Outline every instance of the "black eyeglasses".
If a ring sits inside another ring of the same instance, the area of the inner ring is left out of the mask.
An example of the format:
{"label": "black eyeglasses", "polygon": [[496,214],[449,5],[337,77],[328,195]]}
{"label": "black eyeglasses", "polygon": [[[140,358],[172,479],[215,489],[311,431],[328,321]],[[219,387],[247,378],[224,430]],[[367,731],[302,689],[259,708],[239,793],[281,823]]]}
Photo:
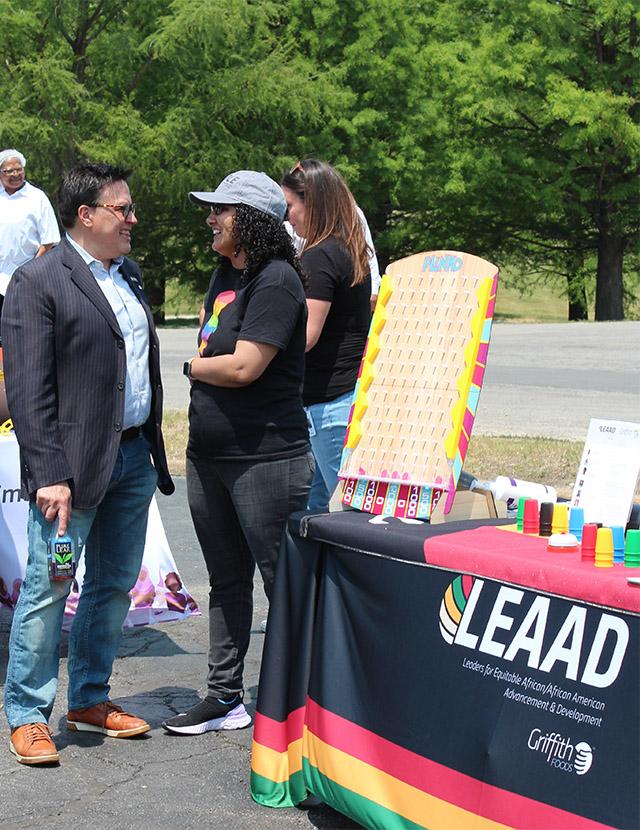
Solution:
{"label": "black eyeglasses", "polygon": [[24,172],[24,168],[22,167],[17,167],[15,168],[0,170],[1,175],[18,175]]}
{"label": "black eyeglasses", "polygon": [[213,204],[215,205],[210,205],[210,213],[211,213],[217,216],[221,215],[225,210],[226,210],[233,206],[231,205]]}
{"label": "black eyeglasses", "polygon": [[130,203],[122,205],[99,203],[97,203],[92,206],[95,207],[100,207],[112,209],[122,214],[124,221],[128,219],[130,215],[136,213],[136,206],[134,203]]}

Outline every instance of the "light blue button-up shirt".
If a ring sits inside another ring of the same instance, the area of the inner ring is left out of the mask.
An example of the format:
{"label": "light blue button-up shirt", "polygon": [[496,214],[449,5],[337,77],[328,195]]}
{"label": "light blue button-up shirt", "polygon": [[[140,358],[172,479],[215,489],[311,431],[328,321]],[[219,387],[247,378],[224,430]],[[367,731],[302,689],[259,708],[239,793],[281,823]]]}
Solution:
{"label": "light blue button-up shirt", "polygon": [[120,272],[123,256],[112,260],[109,270],[105,269],[102,262],[98,261],[67,234],[67,239],[86,263],[114,312],[125,343],[127,374],[126,372],[123,430],[131,427],[142,426],[148,419],[151,407],[151,388],[149,372],[149,330],[147,318],[144,310],[131,288]]}

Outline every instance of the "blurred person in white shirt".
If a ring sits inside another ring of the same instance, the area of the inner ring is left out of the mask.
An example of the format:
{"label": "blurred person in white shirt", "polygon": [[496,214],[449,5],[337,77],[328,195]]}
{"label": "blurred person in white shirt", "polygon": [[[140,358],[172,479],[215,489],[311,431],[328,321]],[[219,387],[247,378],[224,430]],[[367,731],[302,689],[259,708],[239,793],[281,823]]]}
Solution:
{"label": "blurred person in white shirt", "polygon": [[48,198],[43,191],[26,181],[25,174],[26,159],[17,149],[5,149],[0,152],[0,306],[12,275],[17,269],[36,257],[40,256],[60,241],[60,235],[54,211]]}

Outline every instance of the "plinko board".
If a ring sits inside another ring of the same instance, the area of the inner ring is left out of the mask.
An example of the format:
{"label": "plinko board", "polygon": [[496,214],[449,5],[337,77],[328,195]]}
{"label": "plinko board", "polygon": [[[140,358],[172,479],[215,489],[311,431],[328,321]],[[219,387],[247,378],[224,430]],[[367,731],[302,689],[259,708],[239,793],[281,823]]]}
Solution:
{"label": "plinko board", "polygon": [[414,255],[391,264],[382,281],[354,395],[339,474],[344,481],[342,501],[346,506],[379,515],[428,519],[441,496],[446,493],[444,512],[450,511],[470,439],[486,365],[499,271],[494,265],[473,255],[452,251],[434,251]]}

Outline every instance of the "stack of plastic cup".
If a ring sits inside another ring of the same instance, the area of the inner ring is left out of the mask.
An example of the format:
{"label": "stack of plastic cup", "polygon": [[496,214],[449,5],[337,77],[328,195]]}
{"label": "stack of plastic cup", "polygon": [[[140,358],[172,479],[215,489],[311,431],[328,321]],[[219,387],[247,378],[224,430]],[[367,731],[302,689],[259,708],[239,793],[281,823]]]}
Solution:
{"label": "stack of plastic cup", "polygon": [[609,567],[613,567],[613,556],[614,552],[613,545],[613,536],[610,528],[602,527],[604,528],[598,528],[597,533],[595,549],[595,566],[600,568]]}
{"label": "stack of plastic cup", "polygon": [[624,563],[624,528],[621,526],[612,526],[611,528],[613,540],[614,563]]}
{"label": "stack of plastic cup", "polygon": [[583,525],[581,555],[581,560],[586,561],[593,562],[595,558],[595,548],[598,528],[596,524],[592,523]]}
{"label": "stack of plastic cup", "polygon": [[519,532],[523,532],[523,523],[524,509],[524,505],[526,501],[526,497],[520,497],[518,501],[517,516],[517,529]]}
{"label": "stack of plastic cup", "polygon": [[563,533],[568,532],[569,526],[569,510],[567,504],[556,503],[554,506],[552,518],[552,533]]}
{"label": "stack of plastic cup", "polygon": [[640,530],[636,529],[629,529],[626,533],[626,540],[624,561],[624,565],[628,567],[640,567]]}
{"label": "stack of plastic cup", "polygon": [[582,530],[584,523],[584,509],[580,507],[571,507],[569,517],[569,532],[574,534],[580,542],[582,539]]}
{"label": "stack of plastic cup", "polygon": [[539,535],[543,537],[549,537],[552,532],[552,518],[555,504],[551,502],[545,502],[540,505],[539,524]]}
{"label": "stack of plastic cup", "polygon": [[523,519],[523,532],[526,534],[533,534],[537,535],[539,530],[539,509],[537,500],[533,499],[527,499],[524,504]]}

